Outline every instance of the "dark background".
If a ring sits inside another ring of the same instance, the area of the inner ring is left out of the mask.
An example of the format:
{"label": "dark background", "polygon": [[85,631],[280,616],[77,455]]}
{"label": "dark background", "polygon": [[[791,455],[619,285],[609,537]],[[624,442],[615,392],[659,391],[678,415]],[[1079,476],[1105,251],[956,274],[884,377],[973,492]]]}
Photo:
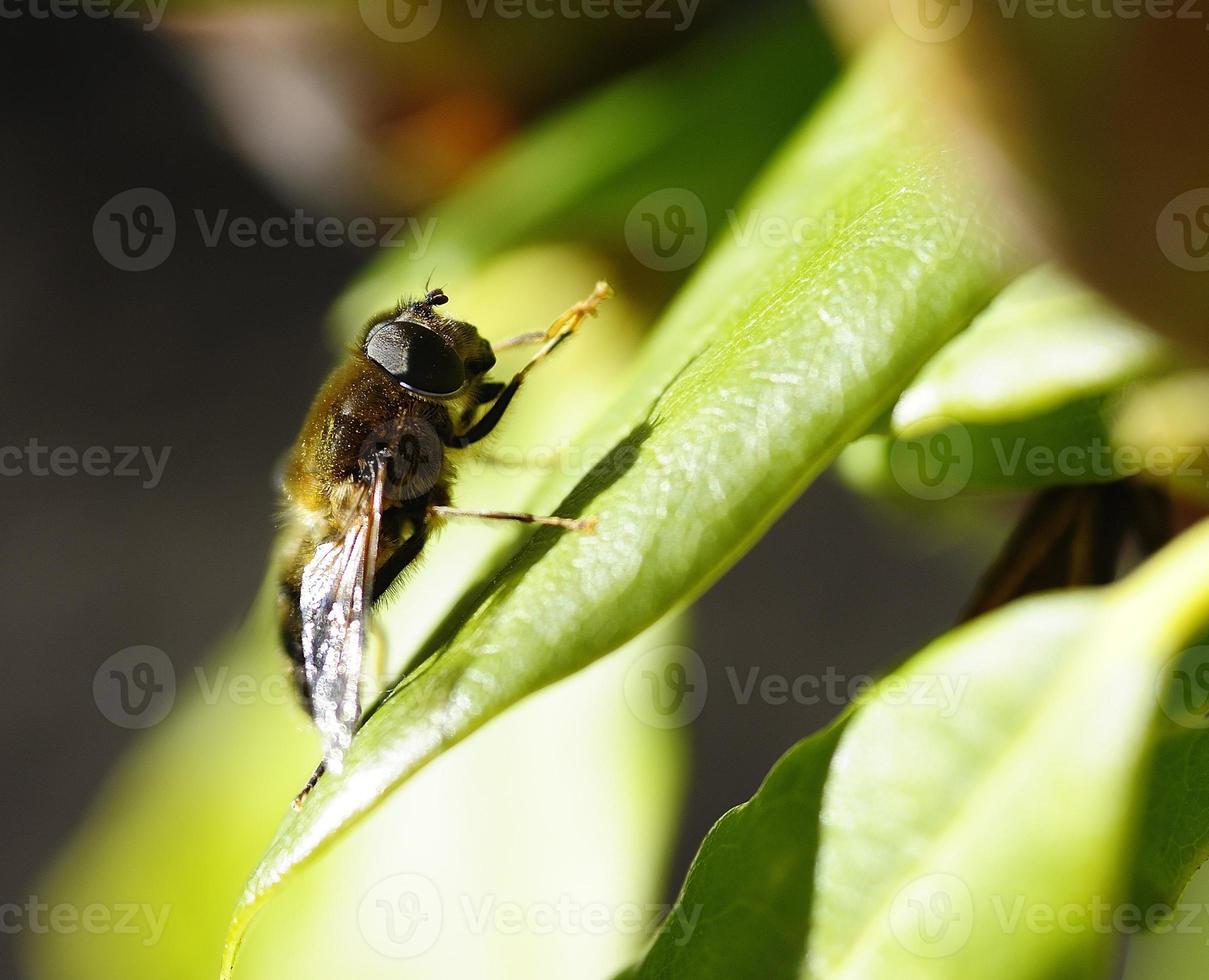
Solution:
{"label": "dark background", "polygon": [[[118,729],[99,714],[90,690],[96,665],[122,647],[147,643],[169,652],[179,671],[186,670],[240,620],[259,584],[272,531],[272,464],[288,444],[331,357],[321,329],[328,306],[371,254],[360,248],[206,248],[197,236],[179,236],[171,258],[153,271],[127,274],[108,265],[94,247],[91,222],[101,204],[118,191],[143,185],[161,189],[183,214],[195,207],[265,217],[292,211],[249,166],[230,151],[201,99],[179,72],[168,40],[110,21],[21,21],[0,23],[0,207],[4,265],[0,269],[0,350],[5,368],[0,403],[4,444],[172,446],[163,482],[150,490],[134,478],[0,477],[2,541],[0,601],[5,643],[0,715],[5,750],[0,759],[0,901],[22,901],[36,887],[32,879],[79,818],[106,771],[139,734]],[[946,628],[969,589],[974,560],[876,514],[825,477],[698,603],[696,648],[708,666],[710,690],[728,689],[724,666],[785,674],[876,671]],[[724,810],[747,797],[779,754],[838,710],[752,703],[740,710],[731,697],[711,697],[694,730],[695,773],[672,881],[678,882],[701,836]],[[16,974],[4,943],[0,975]]]}

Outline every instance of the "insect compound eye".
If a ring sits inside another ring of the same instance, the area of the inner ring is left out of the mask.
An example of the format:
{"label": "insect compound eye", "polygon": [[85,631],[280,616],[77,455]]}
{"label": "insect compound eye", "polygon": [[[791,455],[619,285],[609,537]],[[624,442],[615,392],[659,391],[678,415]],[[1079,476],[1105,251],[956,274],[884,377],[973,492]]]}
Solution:
{"label": "insect compound eye", "polygon": [[443,337],[421,325],[407,320],[386,322],[370,333],[365,345],[366,355],[396,379],[400,384],[416,393],[436,397],[447,397],[458,394],[466,382],[464,366],[456,351]]}

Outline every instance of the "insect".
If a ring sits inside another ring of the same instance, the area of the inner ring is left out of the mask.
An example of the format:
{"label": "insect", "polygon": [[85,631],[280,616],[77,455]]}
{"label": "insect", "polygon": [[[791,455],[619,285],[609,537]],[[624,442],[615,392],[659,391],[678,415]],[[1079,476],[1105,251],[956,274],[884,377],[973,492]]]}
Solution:
{"label": "insect", "polygon": [[[461,510],[451,505],[456,456],[489,435],[500,421],[529,372],[570,337],[612,291],[601,281],[591,295],[561,314],[547,330],[523,334],[492,345],[470,324],[445,316],[437,309],[449,301],[439,288],[371,319],[345,361],[327,379],[311,408],[287,464],[283,484],[286,521],[278,568],[278,615],[282,644],[293,662],[295,685],[324,742],[324,767],[338,773],[361,718],[359,690],[369,610],[420,553],[436,528],[447,519],[464,517],[549,525],[572,530],[591,530],[595,521],[499,511]],[[506,383],[487,379],[499,350],[540,343],[535,355]]]}

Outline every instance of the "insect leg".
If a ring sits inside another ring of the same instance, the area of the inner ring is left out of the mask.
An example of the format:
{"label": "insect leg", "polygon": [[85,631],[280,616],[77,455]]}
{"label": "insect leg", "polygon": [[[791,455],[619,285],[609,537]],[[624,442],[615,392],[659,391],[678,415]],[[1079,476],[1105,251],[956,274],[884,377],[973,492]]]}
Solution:
{"label": "insect leg", "polygon": [[571,307],[556,319],[544,334],[545,342],[542,347],[503,389],[487,413],[465,433],[454,436],[450,442],[451,447],[462,448],[486,437],[497,425],[527,374],[575,332],[587,317],[595,315],[600,304],[613,293],[607,282],[600,281],[590,296]]}
{"label": "insect leg", "polygon": [[296,796],[291,804],[292,809],[296,812],[301,810],[306,798],[314,788],[320,778],[326,770],[326,764],[321,762],[316,768],[304,787]]}
{"label": "insect leg", "polygon": [[528,513],[487,510],[464,509],[445,506],[431,506],[428,511],[432,516],[442,518],[467,518],[505,521],[558,527],[570,530],[590,532],[596,527],[596,518],[590,517],[577,519],[536,515]]}
{"label": "insect leg", "polygon": [[506,387],[504,382],[488,382],[481,385],[473,403],[466,408],[461,417],[461,424],[465,426],[470,424],[475,414],[482,406],[496,400]]}
{"label": "insect leg", "polygon": [[374,576],[372,601],[376,602],[407,565],[417,558],[426,542],[427,530],[423,524],[418,524],[415,530],[400,546],[377,570]]}
{"label": "insect leg", "polygon": [[544,341],[549,338],[547,332],[539,330],[521,334],[498,341],[492,342],[492,348],[496,353],[517,347],[524,346]]}

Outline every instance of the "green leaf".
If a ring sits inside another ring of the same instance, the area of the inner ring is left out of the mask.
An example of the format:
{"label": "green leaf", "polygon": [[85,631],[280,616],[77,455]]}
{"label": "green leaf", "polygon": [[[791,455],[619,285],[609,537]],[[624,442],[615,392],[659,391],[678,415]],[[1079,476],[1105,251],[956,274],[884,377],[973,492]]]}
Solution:
{"label": "green leaf", "polygon": [[[1195,873],[1209,858],[1209,742],[1209,735],[1202,729],[1172,727],[1160,734],[1154,746],[1150,772],[1145,790],[1145,809],[1142,823],[1147,832],[1141,838],[1134,869],[1135,893],[1140,904],[1147,906],[1163,903],[1174,905]],[[1197,661],[1183,676],[1192,680],[1203,699],[1205,647],[1192,652]],[[1204,724],[1203,712],[1197,720]]]}
{"label": "green leaf", "polygon": [[[910,839],[943,822],[980,776],[978,761],[1009,745],[1020,717],[1026,716],[1073,641],[1088,629],[1100,604],[1090,594],[1024,603],[938,640],[860,698],[860,706],[822,733],[802,741],[779,762],[752,801],[726,814],[703,842],[673,912],[633,975],[637,977],[795,977],[807,954],[808,931],[811,957],[818,975],[828,975],[830,950],[841,956],[877,905],[883,876],[895,876],[914,854]],[[837,870],[835,852],[816,858],[821,842],[832,843],[841,832],[862,840],[864,849],[851,854],[837,841],[848,866]],[[962,746],[961,731],[976,726],[980,735],[973,745]],[[698,923],[686,942],[683,923]]]}
{"label": "green leaf", "polygon": [[1209,415],[1209,371],[1186,369],[1161,378],[1144,380],[1126,390],[1113,406],[1109,421],[1113,445],[1131,448],[1143,471],[1181,495],[1203,505],[1209,500]]}
{"label": "green leaf", "polygon": [[624,976],[633,980],[660,980],[683,977],[766,980],[795,976],[803,955],[813,893],[814,868],[818,841],[818,823],[824,780],[843,726],[841,722],[799,743],[778,761],[752,799],[726,813],[710,831],[692,865],[685,886],[642,960]]}
{"label": "green leaf", "polygon": [[1157,718],[1140,824],[1146,831],[1141,835],[1133,867],[1133,889],[1137,901],[1144,907],[1176,904],[1195,873],[1209,858],[1209,730],[1209,635],[1201,634],[1170,659],[1156,679],[1156,694],[1161,711]]}
{"label": "green leaf", "polygon": [[1172,360],[1168,347],[1159,337],[1108,304],[1101,297],[1052,267],[1042,266],[1018,278],[963,332],[933,358],[898,401],[892,415],[894,431],[919,433],[930,418],[942,417],[966,424],[994,425],[1044,414],[1064,405],[1107,393],[1139,377],[1165,367]]}
{"label": "green leaf", "polygon": [[[799,744],[774,769],[753,800],[724,817],[703,843],[675,908],[631,977],[849,977],[872,980],[918,977],[1105,977],[1115,941],[1144,923],[1151,898],[1130,885],[1131,855],[1165,830],[1203,845],[1204,822],[1192,816],[1204,794],[1195,792],[1177,821],[1151,824],[1158,800],[1138,811],[1146,781],[1168,780],[1173,789],[1209,776],[1209,759],[1150,745],[1161,693],[1176,654],[1201,632],[1209,611],[1209,525],[1204,523],[1114,588],[1028,598],[949,633],[866,692],[836,726]],[[1190,847],[1178,861],[1186,872]]]}
{"label": "green leaf", "polygon": [[837,58],[816,18],[806,5],[791,5],[756,17],[742,27],[708,35],[675,57],[623,78],[538,126],[486,162],[461,189],[426,218],[437,231],[421,263],[406,249],[382,256],[342,297],[335,312],[343,337],[358,329],[370,314],[397,301],[401,283],[423,280],[431,270],[452,286],[486,259],[526,241],[562,238],[605,245],[618,255],[626,255],[625,227],[629,211],[648,195],[671,187],[701,202],[706,226],[716,234],[726,228],[727,210],[837,72]]}
{"label": "green leaf", "polygon": [[839,462],[839,472],[852,487],[872,494],[906,494],[921,500],[947,499],[960,492],[1021,492],[1055,485],[1102,482],[1147,471],[1147,459],[1136,443],[1119,437],[1126,430],[1114,427],[1118,396],[1134,382],[1172,367],[1173,353],[1163,341],[1085,287],[1055,269],[1044,265],[1025,274],[1009,285],[972,324],[931,359],[895,405],[887,428],[848,448]]}
{"label": "green leaf", "polygon": [[[896,674],[906,692],[949,693],[947,701],[924,694],[902,703],[887,697],[884,685],[854,717],[837,753],[824,796],[822,837],[808,955],[810,977],[967,976],[975,955],[984,957],[979,976],[1025,977],[1050,975],[1028,967],[1066,954],[1023,950],[1025,940],[1015,940],[1018,954],[1006,954],[1002,936],[994,936],[998,898],[1010,909],[1016,889],[1040,903],[1087,884],[1087,872],[1050,854],[1067,831],[1083,835],[1095,847],[1104,841],[1087,827],[1084,810],[1044,827],[1040,835],[1029,835],[1021,810],[1048,817],[1046,804],[1023,786],[1021,768],[1051,748],[1033,744],[1049,698],[1060,685],[1070,652],[1092,628],[1103,603],[1092,594],[1072,594],[1022,601],[937,641]],[[1082,954],[1070,958],[1066,977],[1084,975],[1075,967]],[[929,922],[926,915],[943,905],[947,914]],[[930,690],[916,679],[934,677]],[[1015,793],[1017,808],[1003,801]],[[922,906],[924,919],[911,918]],[[992,803],[1006,808],[991,814]]]}
{"label": "green leaf", "polygon": [[[970,679],[958,711],[947,721],[931,706],[891,705],[878,698],[855,716],[842,738],[825,792],[809,963],[812,975],[834,977],[1061,977],[1102,976],[1116,931],[1094,926],[1097,902],[1117,909],[1129,896],[1127,881],[1156,708],[1155,688],[1169,661],[1209,619],[1209,528],[1209,523],[1186,535],[1118,586],[1093,594],[1062,594],[1026,600],[939,641],[937,649],[960,640],[967,656],[946,661],[945,672]],[[1072,928],[1059,928],[1054,919],[1066,908],[1083,917]]]}
{"label": "green leaf", "polygon": [[583,465],[559,512],[597,515],[600,527],[594,536],[537,532],[480,594],[470,596],[440,632],[440,649],[396,691],[355,740],[343,774],[322,779],[301,813],[287,819],[251,879],[237,910],[225,959],[228,971],[250,919],[276,889],[419,768],[519,700],[597,659],[698,594],[747,549],[834,455],[884,410],[925,360],[991,297],[1008,274],[999,237],[984,221],[956,154],[935,143],[926,107],[908,100],[899,50],[890,45],[867,60],[833,100],[782,152],[744,209],[758,226],[813,221],[827,233],[785,240],[761,235],[724,238],[661,324],[636,368],[629,389],[583,438],[583,445],[612,447]]}
{"label": "green leaf", "polygon": [[947,500],[960,493],[1022,492],[1057,485],[1108,482],[1139,471],[1126,465],[1130,459],[1114,452],[1103,399],[1088,399],[1021,422],[991,425],[963,424],[952,420],[938,428],[934,416],[896,436],[870,435],[849,446],[839,463],[839,471],[848,484],[866,493],[904,494],[921,501]]}

